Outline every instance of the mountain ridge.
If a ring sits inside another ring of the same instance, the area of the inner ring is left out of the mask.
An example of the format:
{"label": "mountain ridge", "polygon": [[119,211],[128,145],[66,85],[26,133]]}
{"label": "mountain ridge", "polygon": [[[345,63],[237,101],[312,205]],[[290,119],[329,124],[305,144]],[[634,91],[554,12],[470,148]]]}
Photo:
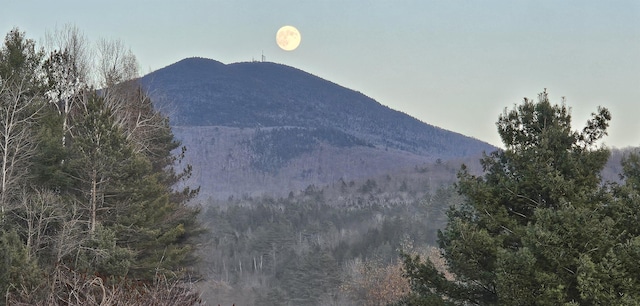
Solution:
{"label": "mountain ridge", "polygon": [[[425,123],[407,114],[390,108],[363,94],[293,67],[269,62],[246,62],[227,64],[204,58],[187,58],[144,76],[140,81],[158,107],[167,112],[174,128],[181,127],[176,136],[192,151],[186,160],[195,167],[207,168],[206,176],[194,181],[202,186],[214,186],[218,191],[227,189],[241,191],[264,189],[251,184],[272,185],[271,191],[287,193],[291,190],[276,191],[278,184],[299,188],[340,179],[344,176],[363,178],[367,175],[376,175],[402,167],[409,167],[438,160],[463,159],[497,149],[491,145],[471,137]],[[340,170],[337,165],[349,166],[350,174]],[[360,154],[368,158],[351,158],[349,154]],[[212,154],[213,150],[223,150],[223,154]],[[305,163],[317,165],[306,169]],[[329,150],[335,155],[325,156]],[[316,159],[322,159],[324,164],[318,163]],[[234,169],[230,164],[241,165]],[[327,175],[327,168],[334,174]],[[233,195],[236,191],[223,193]],[[263,179],[256,181],[257,175]],[[346,165],[350,162],[360,164]]]}
{"label": "mountain ridge", "polygon": [[[188,58],[154,72],[142,79],[149,87],[149,82],[145,82],[150,77],[156,81],[162,80],[165,92],[171,93],[169,99],[174,101],[181,100],[192,106],[177,111],[171,118],[173,125],[188,126],[226,126],[250,128],[281,126],[296,126],[308,128],[329,127],[344,131],[357,137],[364,133],[374,145],[408,150],[417,153],[438,153],[434,149],[435,137],[448,137],[450,141],[456,138],[446,134],[451,133],[478,141],[476,144],[483,149],[493,149],[493,147],[474,138],[440,128],[421,121],[407,114],[390,108],[359,92],[354,91],[295,68],[280,64],[265,62],[245,62],[226,65],[216,61],[199,58]],[[450,147],[444,143],[438,143],[442,152],[466,147],[451,143]],[[189,91],[198,87],[206,89],[198,98],[189,97]],[[178,82],[187,82],[190,86],[181,88]],[[159,104],[167,108],[166,102]],[[170,77],[180,75],[181,79]]]}

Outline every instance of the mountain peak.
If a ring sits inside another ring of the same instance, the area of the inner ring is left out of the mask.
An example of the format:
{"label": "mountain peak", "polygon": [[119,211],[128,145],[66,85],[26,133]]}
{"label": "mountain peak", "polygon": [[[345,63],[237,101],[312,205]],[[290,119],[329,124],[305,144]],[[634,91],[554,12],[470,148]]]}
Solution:
{"label": "mountain peak", "polygon": [[340,180],[366,178],[435,161],[477,157],[484,151],[494,151],[494,147],[481,141],[427,124],[401,112],[393,110],[362,94],[318,77],[296,68],[269,62],[249,62],[224,64],[214,60],[201,58],[187,58],[143,77],[141,82],[160,109],[167,110],[176,135],[189,149],[185,161],[193,166],[194,173],[191,184],[204,186],[208,196],[221,197],[243,194],[280,194],[302,189],[312,184],[319,186]]}
{"label": "mountain peak", "polygon": [[196,57],[192,57],[190,58],[186,58],[170,65],[155,71],[142,78],[143,82],[149,82],[149,79],[155,79],[159,77],[182,76],[188,76],[200,78],[208,78],[226,69],[226,65],[218,61],[211,59]]}
{"label": "mountain peak", "polygon": [[162,108],[175,110],[170,114],[173,125],[185,126],[222,126],[240,128],[258,128],[297,127],[309,129],[336,130],[355,137],[375,146],[443,157],[453,156],[457,157],[464,156],[470,151],[492,150],[493,146],[474,139],[424,123],[404,113],[391,109],[364,95],[298,69],[280,64],[265,62],[245,62],[226,65],[215,60],[200,58],[187,58],[143,77],[141,82],[152,92],[160,94]]}
{"label": "mountain peak", "polygon": [[222,67],[226,65],[221,62],[212,59],[200,57],[189,57],[191,58],[186,58],[179,61],[173,64],[168,66],[169,67],[175,66],[188,67],[195,67],[209,69]]}

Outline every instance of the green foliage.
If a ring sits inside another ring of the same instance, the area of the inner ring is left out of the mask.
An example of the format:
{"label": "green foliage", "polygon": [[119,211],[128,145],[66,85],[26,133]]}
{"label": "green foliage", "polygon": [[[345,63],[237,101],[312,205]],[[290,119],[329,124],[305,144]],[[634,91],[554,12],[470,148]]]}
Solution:
{"label": "green foliage", "polygon": [[71,182],[71,178],[67,175],[68,171],[63,161],[68,159],[69,152],[62,145],[61,139],[63,138],[62,127],[62,118],[56,114],[58,113],[50,108],[45,108],[42,113],[36,125],[36,137],[38,141],[38,149],[34,157],[32,172],[34,177],[33,180],[40,186],[54,190],[67,190],[70,186]]}
{"label": "green foliage", "polygon": [[85,247],[76,259],[76,269],[80,271],[85,271],[107,277],[116,278],[120,278],[129,274],[129,270],[132,263],[134,254],[131,250],[119,246],[116,242],[116,234],[114,230],[102,226],[98,226],[92,237],[84,245]]}
{"label": "green foliage", "polygon": [[[26,247],[18,235],[15,231],[6,231],[2,230],[0,233],[0,291],[4,297],[6,292],[18,289],[22,286],[28,288],[32,288],[38,285],[41,272],[33,258],[30,258]],[[0,299],[0,305],[4,305],[4,298]]]}
{"label": "green foliage", "polygon": [[33,40],[25,38],[25,32],[20,32],[18,28],[13,28],[6,36],[0,54],[0,79],[3,83],[8,81],[15,84],[24,82],[34,87],[38,86],[36,73],[38,72],[44,55],[41,50],[36,50],[35,43]]}
{"label": "green foliage", "polygon": [[423,262],[416,258],[405,257],[405,265],[416,299],[438,297],[441,301],[459,304],[506,305],[633,304],[640,289],[637,267],[637,251],[638,225],[631,220],[637,216],[635,194],[638,159],[632,155],[625,162],[625,173],[628,177],[624,185],[601,185],[600,172],[608,159],[609,151],[595,145],[605,134],[611,114],[601,107],[581,132],[571,130],[569,110],[564,106],[551,105],[544,91],[537,104],[527,99],[513,110],[503,112],[497,124],[500,135],[505,145],[505,150],[495,152],[481,160],[485,173],[481,178],[471,175],[463,168],[459,175],[458,190],[468,199],[463,204],[450,210],[448,226],[439,235],[439,241],[450,272],[455,275],[455,280],[447,280],[429,261]]}
{"label": "green foliage", "polygon": [[406,298],[396,304],[401,305],[452,305],[455,303],[442,298],[443,294],[450,292],[455,292],[460,291],[458,287],[451,283],[439,272],[431,261],[427,260],[424,263],[419,256],[414,256],[402,254],[405,267],[405,275],[410,281],[411,291]]}
{"label": "green foliage", "polygon": [[[0,105],[18,105],[20,112],[2,114],[22,121],[11,122],[17,131],[3,139],[20,140],[9,144],[13,151],[0,161],[1,168],[17,173],[13,180],[3,182],[0,233],[0,288],[4,296],[39,304],[47,299],[68,293],[94,298],[90,291],[92,286],[118,285],[125,280],[133,284],[149,285],[151,289],[130,293],[151,294],[170,299],[175,296],[168,292],[150,292],[160,287],[153,280],[179,279],[187,275],[195,262],[195,239],[202,231],[196,218],[199,210],[186,203],[199,192],[183,186],[183,180],[190,175],[190,166],[177,170],[184,152],[174,152],[180,145],[174,138],[167,118],[155,110],[150,100],[133,81],[97,90],[80,84],[72,54],[69,50],[54,50],[44,62],[42,52],[36,52],[34,43],[16,29],[8,34],[0,54]],[[113,296],[126,296],[122,288],[111,287]],[[197,296],[190,293],[183,296],[197,302]],[[86,280],[88,274],[97,279]]]}
{"label": "green foliage", "polygon": [[[158,137],[146,144],[152,153],[163,152],[158,155],[144,154],[135,152],[132,143],[126,139],[122,129],[113,121],[114,115],[101,96],[91,96],[86,108],[87,113],[78,124],[73,142],[70,148],[71,154],[68,168],[72,169],[71,176],[77,180],[74,185],[77,190],[82,191],[77,195],[85,198],[85,202],[92,202],[98,192],[97,223],[113,231],[117,248],[128,249],[131,254],[130,263],[127,267],[127,274],[132,277],[150,280],[158,273],[170,272],[180,274],[194,259],[192,255],[193,249],[191,238],[197,234],[198,226],[194,219],[198,210],[186,207],[184,202],[193,195],[175,196],[171,185],[166,184],[176,179],[172,169],[165,167],[172,160],[166,156],[170,153],[157,148],[174,148],[174,143],[171,137]],[[106,274],[118,275],[119,268]],[[170,133],[169,129],[164,129],[165,133]]]}

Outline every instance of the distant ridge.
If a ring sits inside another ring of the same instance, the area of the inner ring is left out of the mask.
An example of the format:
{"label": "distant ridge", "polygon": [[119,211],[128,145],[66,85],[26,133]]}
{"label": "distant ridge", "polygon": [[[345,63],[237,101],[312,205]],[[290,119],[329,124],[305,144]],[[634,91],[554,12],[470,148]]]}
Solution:
{"label": "distant ridge", "polygon": [[[195,166],[218,165],[213,174],[228,178],[226,182],[218,177],[200,178],[202,185],[221,184],[230,187],[230,180],[239,180],[245,191],[253,173],[263,177],[263,187],[272,178],[295,188],[308,184],[329,182],[347,175],[355,178],[379,174],[393,169],[437,160],[462,159],[495,150],[493,146],[479,140],[433,126],[383,105],[359,92],[354,91],[295,68],[270,62],[245,62],[226,65],[215,60],[200,58],[188,58],[143,76],[141,82],[151,94],[156,104],[170,115],[172,125],[179,128],[176,133],[192,150],[189,161]],[[301,159],[318,159],[324,147],[324,153],[332,150],[333,157],[325,157],[323,163],[309,169],[294,169]],[[349,173],[335,169],[328,175],[326,170],[350,162],[346,153],[362,155],[356,159],[368,158],[350,168]],[[246,182],[236,176],[247,177]]]}
{"label": "distant ridge", "polygon": [[187,58],[143,77],[144,84],[163,96],[159,103],[175,112],[171,116],[173,125],[186,126],[221,126],[249,128],[291,126],[310,128],[332,128],[364,139],[378,146],[399,149],[421,154],[433,154],[442,157],[463,157],[472,151],[493,150],[492,146],[478,140],[424,123],[406,114],[391,109],[360,93],[343,87],[292,67],[268,62],[249,62],[226,65],[214,60],[199,58]]}

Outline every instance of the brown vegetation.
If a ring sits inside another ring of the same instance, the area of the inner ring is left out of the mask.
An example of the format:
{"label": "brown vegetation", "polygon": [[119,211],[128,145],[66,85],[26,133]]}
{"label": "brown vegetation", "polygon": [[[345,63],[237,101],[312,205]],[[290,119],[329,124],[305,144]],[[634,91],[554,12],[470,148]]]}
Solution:
{"label": "brown vegetation", "polygon": [[386,305],[398,301],[408,293],[410,289],[408,280],[403,277],[402,264],[398,262],[392,264],[386,265],[376,261],[365,261],[355,260],[350,268],[350,272],[351,280],[343,284],[342,289],[347,292],[357,301],[362,301],[364,305],[373,306]]}
{"label": "brown vegetation", "polygon": [[77,272],[65,266],[58,266],[55,272],[50,274],[48,278],[35,288],[22,288],[8,294],[6,300],[6,305],[84,305],[111,305],[115,306],[146,305],[160,306],[165,305],[203,305],[199,295],[190,284],[169,279],[159,274],[153,282],[148,282],[133,281],[125,278],[117,280],[96,275],[89,275]]}

